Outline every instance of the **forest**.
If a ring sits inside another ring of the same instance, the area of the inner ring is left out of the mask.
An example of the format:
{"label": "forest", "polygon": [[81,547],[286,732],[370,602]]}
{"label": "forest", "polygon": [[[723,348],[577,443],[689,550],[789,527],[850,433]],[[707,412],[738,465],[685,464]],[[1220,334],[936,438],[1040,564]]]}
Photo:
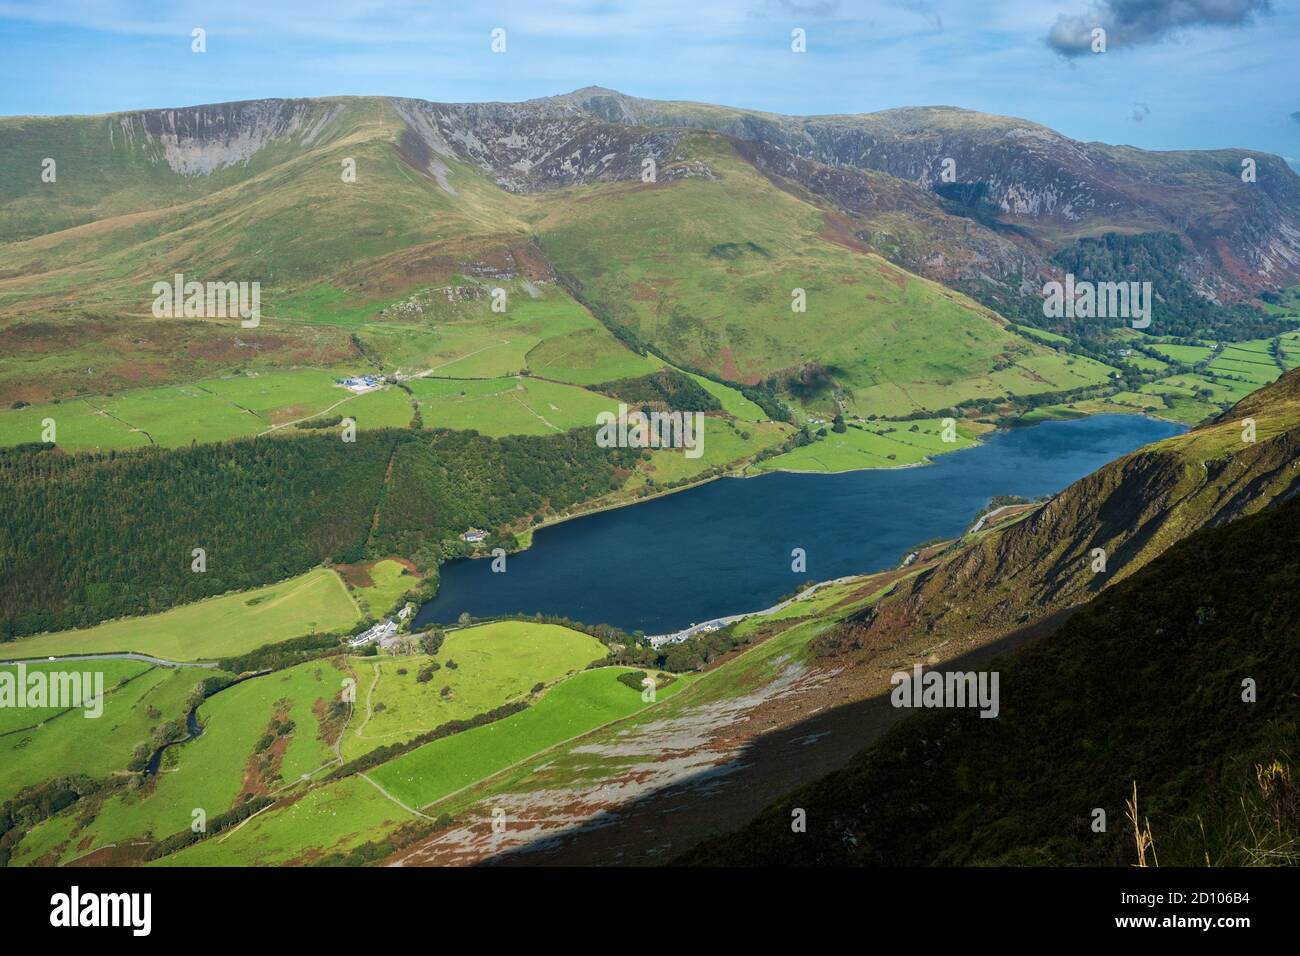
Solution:
{"label": "forest", "polygon": [[600,449],[586,430],[550,436],[490,438],[473,432],[385,430],[359,432],[354,443],[321,433],[241,440],[178,449],[68,455],[50,446],[30,445],[0,453],[0,496],[6,503],[6,521],[0,528],[0,640],[164,610],[174,605],[281,580],[323,563],[346,563],[389,554],[413,556],[428,566],[441,561],[441,543],[474,526],[490,528],[560,509],[619,488],[636,462],[636,451]]}

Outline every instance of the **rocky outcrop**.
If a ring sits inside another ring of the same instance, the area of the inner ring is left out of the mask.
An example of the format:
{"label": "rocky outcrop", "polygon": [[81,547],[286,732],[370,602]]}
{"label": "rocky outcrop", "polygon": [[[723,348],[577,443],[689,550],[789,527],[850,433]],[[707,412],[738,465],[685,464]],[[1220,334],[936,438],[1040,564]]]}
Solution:
{"label": "rocky outcrop", "polygon": [[310,147],[329,132],[343,111],[342,103],[318,100],[257,100],[211,105],[118,114],[109,118],[110,141],[149,150],[175,172],[185,176],[209,175],[225,167],[248,162],[267,145],[277,140],[288,139],[305,148]]}
{"label": "rocky outcrop", "polygon": [[[852,116],[793,117],[698,104],[648,101],[597,88],[522,104],[548,115],[584,115],[610,122],[652,127],[705,128],[828,166],[874,170],[941,195],[962,186],[978,195],[980,208],[993,213],[999,222],[1026,231],[1007,235],[1031,258],[1037,258],[1034,245],[1050,250],[1063,236],[1096,235],[1113,230],[1176,233],[1193,253],[1194,284],[1207,296],[1228,303],[1300,281],[1300,179],[1279,157],[1247,150],[1152,152],[1126,147],[1076,141],[1035,123],[948,107],[906,108]],[[1254,166],[1254,180],[1243,181],[1243,163]],[[944,169],[950,170],[953,182],[944,182]]]}
{"label": "rocky outcrop", "polygon": [[[393,100],[393,106],[429,154],[430,171],[446,189],[445,168],[435,171],[441,160],[456,157],[490,174],[499,187],[515,193],[526,193],[593,183],[641,180],[647,159],[655,163],[655,181],[695,175],[710,175],[706,166],[673,155],[685,132],[677,130],[641,129],[611,124],[581,115],[559,115],[530,103],[438,104],[415,100]],[[410,156],[419,150],[404,139],[404,154]]]}

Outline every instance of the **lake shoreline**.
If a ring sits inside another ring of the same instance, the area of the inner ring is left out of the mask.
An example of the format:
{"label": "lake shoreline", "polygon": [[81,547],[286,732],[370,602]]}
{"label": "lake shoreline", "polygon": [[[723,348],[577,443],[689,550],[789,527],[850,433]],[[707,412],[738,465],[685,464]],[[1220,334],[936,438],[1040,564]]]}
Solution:
{"label": "lake shoreline", "polygon": [[[1187,426],[1142,415],[1112,414],[1037,423],[1028,427],[1002,428],[959,450],[973,455],[941,454],[921,463],[829,473],[774,470],[755,475],[735,471],[631,501],[607,504],[533,527],[560,527],[539,558],[529,535],[505,575],[488,574],[482,564],[458,559],[441,567],[438,593],[416,614],[416,625],[446,624],[464,611],[477,619],[533,613],[617,626],[627,631],[663,635],[734,613],[732,608],[764,608],[802,584],[887,570],[920,541],[960,535],[998,494],[1032,498],[1054,494],[1085,475],[1134,450],[1183,432]],[[740,481],[718,491],[718,477],[769,477],[767,482]],[[640,569],[630,577],[614,573],[618,567]],[[591,517],[593,522],[573,526],[575,517]],[[671,499],[677,491],[694,491],[693,495]]]}
{"label": "lake shoreline", "polygon": [[[977,436],[971,444],[930,455],[919,461],[893,465],[875,465],[831,471],[806,469],[774,468],[758,472],[748,472],[754,460],[746,461],[739,469],[624,501],[611,502],[579,512],[550,518],[515,534],[528,534],[530,542],[506,553],[518,554],[532,549],[531,538],[537,531],[561,525],[573,520],[658,500],[674,494],[699,488],[725,478],[754,479],[776,474],[819,476],[831,476],[871,472],[894,472],[933,466],[938,458],[984,446],[988,437],[1025,428],[1030,428],[1053,422],[1075,422],[1108,415],[1130,415],[1190,429],[1187,423],[1143,412],[1114,412],[1087,413],[1079,416],[1053,418],[1030,422],[1021,422],[997,426]],[[473,554],[454,560],[483,560],[491,558],[491,554]]]}

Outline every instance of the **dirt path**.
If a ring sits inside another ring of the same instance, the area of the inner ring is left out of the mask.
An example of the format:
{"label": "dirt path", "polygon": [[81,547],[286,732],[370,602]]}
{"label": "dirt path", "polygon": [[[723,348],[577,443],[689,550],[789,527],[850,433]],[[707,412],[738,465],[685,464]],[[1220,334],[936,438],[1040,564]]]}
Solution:
{"label": "dirt path", "polygon": [[374,678],[367,692],[365,718],[353,733],[359,738],[363,736],[362,732],[373,716],[373,710],[372,705],[373,693],[379,682],[380,678],[380,665],[377,660],[373,665]]}
{"label": "dirt path", "polygon": [[65,662],[114,659],[139,661],[170,668],[183,667],[216,668],[216,662],[176,661],[159,658],[144,654],[129,652],[89,654],[49,657],[24,658],[0,661],[0,664],[12,664],[51,661]]}
{"label": "dirt path", "polygon": [[[287,427],[322,416],[343,404],[357,398],[359,394],[369,394],[369,392],[351,394],[326,408],[305,417],[271,426],[258,434],[265,435],[280,429]],[[375,391],[380,389],[370,390]]]}
{"label": "dirt path", "polygon": [[516,395],[513,395],[514,400],[544,424],[558,432],[562,432],[563,430],[548,420]]}
{"label": "dirt path", "polygon": [[430,376],[434,372],[440,369],[464,360],[485,351],[510,344],[512,340],[503,340],[497,343],[483,347],[474,351],[458,357],[442,364],[408,376],[408,378],[420,378]]}
{"label": "dirt path", "polygon": [[421,812],[410,807],[389,792],[373,779],[363,772],[356,774],[361,778],[371,785],[384,796],[408,812],[423,819],[430,820],[434,819]]}

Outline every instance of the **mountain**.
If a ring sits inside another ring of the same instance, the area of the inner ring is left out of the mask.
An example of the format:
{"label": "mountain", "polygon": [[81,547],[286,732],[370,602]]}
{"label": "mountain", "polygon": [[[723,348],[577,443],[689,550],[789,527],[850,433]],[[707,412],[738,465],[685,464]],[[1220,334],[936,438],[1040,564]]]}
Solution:
{"label": "mountain", "polygon": [[[6,204],[5,270],[0,276],[0,338],[16,352],[42,354],[39,367],[24,361],[0,366],[0,400],[30,402],[223,375],[251,365],[334,367],[361,359],[385,371],[449,367],[497,341],[531,337],[530,356],[563,351],[533,306],[514,305],[504,317],[490,308],[490,286],[508,287],[513,301],[540,299],[566,315],[564,335],[585,322],[604,350],[655,354],[682,367],[741,385],[803,390],[795,397],[833,414],[837,406],[884,414],[943,408],[968,399],[1059,390],[1105,381],[1105,367],[1064,362],[973,300],[873,255],[817,205],[774,184],[719,133],[672,129],[634,129],[528,103],[445,106],[409,100],[359,99],[264,101],[92,117],[0,120],[0,153],[5,169],[38,171],[43,153],[64,157],[56,182],[42,183],[34,173]],[[180,273],[195,281],[258,281],[266,320],[253,332],[230,320],[152,316],[153,284]],[[652,183],[641,181],[647,159],[657,164]],[[792,308],[796,296],[806,297],[807,312]]]}
{"label": "mountain", "polygon": [[[1300,696],[1300,663],[1294,643],[1300,628],[1300,565],[1293,545],[1300,532],[1300,500],[1220,526],[1203,528],[1087,604],[1055,633],[986,666],[999,674],[1000,711],[996,719],[984,719],[973,709],[931,709],[912,714],[843,769],[783,797],[750,824],[687,855],[687,862],[709,865],[1135,865],[1142,859],[1134,835],[1139,826],[1153,840],[1144,862],[1168,866],[1296,864],[1300,806],[1292,780]],[[795,809],[806,812],[807,832],[791,832]],[[1136,822],[1126,806],[1136,798]]]}
{"label": "mountain", "polygon": [[[821,415],[934,416],[958,405],[1105,390],[1113,380],[1103,328],[1042,318],[1040,284],[1070,268],[1092,279],[1153,276],[1158,301],[1151,331],[1227,338],[1272,335],[1283,325],[1251,297],[1300,280],[1300,180],[1276,158],[1237,151],[1158,153],[1074,141],[1027,121],[938,107],[851,116],[787,117],[699,104],[663,103],[590,89],[519,103],[447,104],[383,97],[264,100],[84,117],[0,118],[0,171],[16,185],[0,202],[0,345],[42,360],[0,363],[0,402],[36,402],[202,378],[252,365],[336,367],[363,360],[383,370],[429,368],[467,355],[428,321],[409,321],[411,296],[447,299],[437,318],[502,331],[485,295],[492,282],[594,318],[623,348],[728,382],[764,390]],[[260,282],[267,322],[253,333],[225,323],[152,316],[153,284],[180,273],[199,281]],[[1007,324],[1007,318],[1064,331],[1083,355],[1069,358]],[[1257,163],[1256,182],[1240,181],[1241,159]],[[55,161],[53,181],[41,178],[46,158]],[[1100,237],[1129,238],[1096,251]]]}
{"label": "mountain", "polygon": [[[539,110],[573,112],[624,125],[710,128],[808,162],[786,165],[792,179],[803,180],[823,167],[874,170],[944,198],[992,227],[981,243],[1004,234],[1028,255],[1038,247],[1037,265],[1046,266],[1040,250],[1111,231],[1124,233],[1169,232],[1181,237],[1191,253],[1184,269],[1201,293],[1217,301],[1237,301],[1265,289],[1294,284],[1300,275],[1300,180],[1280,157],[1243,150],[1149,152],[1131,147],[1078,142],[1033,122],[948,107],[906,108],[852,116],[792,117],[690,103],[648,101],[596,87],[541,102]],[[1243,159],[1255,163],[1255,182],[1242,181]],[[944,161],[953,160],[954,181],[943,181]]]}

